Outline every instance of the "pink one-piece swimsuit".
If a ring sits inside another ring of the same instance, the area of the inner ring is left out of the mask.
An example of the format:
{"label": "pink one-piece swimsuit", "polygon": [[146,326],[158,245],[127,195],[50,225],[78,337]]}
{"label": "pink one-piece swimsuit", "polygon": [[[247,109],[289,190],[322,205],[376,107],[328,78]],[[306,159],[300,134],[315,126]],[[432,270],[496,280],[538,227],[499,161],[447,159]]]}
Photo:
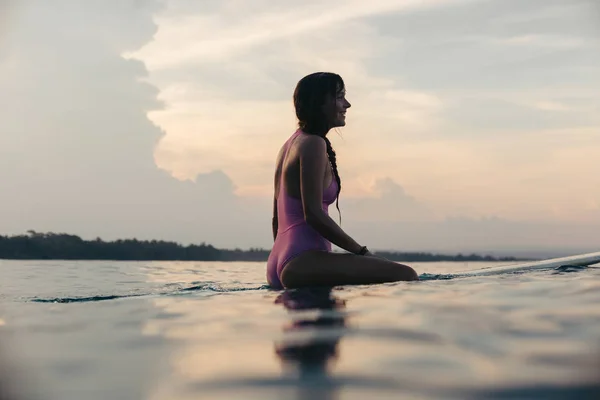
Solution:
{"label": "pink one-piece swimsuit", "polygon": [[[289,261],[303,252],[311,250],[331,252],[331,243],[322,236],[313,228],[306,223],[303,210],[302,201],[289,195],[285,187],[282,171],[281,175],[277,203],[278,230],[274,244],[267,261],[267,282],[274,289],[282,289],[283,286],[280,279],[282,270]],[[328,207],[336,200],[338,187],[336,179],[332,179],[332,183],[323,192],[322,207],[324,212],[328,214]],[[285,142],[284,160],[293,141],[302,131],[298,130]]]}

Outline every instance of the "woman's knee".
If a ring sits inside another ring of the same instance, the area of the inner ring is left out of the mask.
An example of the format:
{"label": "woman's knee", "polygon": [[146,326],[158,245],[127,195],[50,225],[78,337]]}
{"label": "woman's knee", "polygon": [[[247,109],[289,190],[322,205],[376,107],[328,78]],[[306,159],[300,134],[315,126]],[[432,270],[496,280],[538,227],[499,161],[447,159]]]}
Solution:
{"label": "woman's knee", "polygon": [[390,275],[390,279],[394,281],[408,281],[419,280],[418,275],[416,271],[412,267],[392,261],[386,260],[384,261],[388,274]]}
{"label": "woman's knee", "polygon": [[412,267],[402,264],[397,264],[395,270],[395,272],[400,280],[409,281],[419,280],[418,274],[417,273]]}

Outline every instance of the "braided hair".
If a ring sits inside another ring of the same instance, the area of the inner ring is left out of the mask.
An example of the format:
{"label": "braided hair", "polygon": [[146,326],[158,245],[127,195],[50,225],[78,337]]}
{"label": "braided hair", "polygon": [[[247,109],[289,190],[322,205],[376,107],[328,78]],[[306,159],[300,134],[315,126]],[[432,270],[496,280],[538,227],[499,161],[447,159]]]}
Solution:
{"label": "braided hair", "polygon": [[326,136],[330,128],[329,123],[321,108],[325,102],[328,95],[335,98],[338,93],[343,92],[345,87],[342,77],[336,74],[325,72],[318,72],[306,76],[299,81],[294,91],[293,100],[299,127],[305,133],[319,136],[323,138],[326,144],[327,155],[333,171],[334,177],[338,185],[338,189],[336,197],[336,205],[340,218],[341,224],[341,213],[339,207],[339,196],[341,189],[341,180],[338,172],[336,154],[332,147],[331,142]]}

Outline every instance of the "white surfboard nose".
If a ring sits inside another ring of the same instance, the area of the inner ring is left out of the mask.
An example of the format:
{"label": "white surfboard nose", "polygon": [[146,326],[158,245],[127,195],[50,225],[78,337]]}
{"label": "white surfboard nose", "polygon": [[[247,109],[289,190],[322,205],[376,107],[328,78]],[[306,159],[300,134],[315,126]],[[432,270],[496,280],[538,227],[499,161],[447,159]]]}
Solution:
{"label": "white surfboard nose", "polygon": [[485,268],[479,270],[458,272],[451,274],[457,276],[479,276],[492,275],[515,272],[549,269],[572,266],[575,267],[579,267],[588,266],[600,263],[600,252],[595,252],[564,257],[535,261],[525,263],[513,264],[495,267]]}

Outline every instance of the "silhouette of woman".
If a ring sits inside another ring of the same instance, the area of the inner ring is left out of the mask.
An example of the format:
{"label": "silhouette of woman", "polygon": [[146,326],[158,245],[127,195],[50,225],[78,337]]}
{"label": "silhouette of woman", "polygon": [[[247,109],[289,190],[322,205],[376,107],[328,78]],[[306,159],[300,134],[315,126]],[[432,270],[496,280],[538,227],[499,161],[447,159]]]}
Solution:
{"label": "silhouette of woman", "polygon": [[[267,282],[274,289],[314,286],[330,286],[418,280],[418,275],[411,267],[371,255],[367,247],[359,244],[338,226],[328,213],[328,206],[338,199],[341,188],[341,180],[338,172],[336,155],[327,136],[331,128],[345,126],[346,113],[351,104],[346,100],[345,84],[338,74],[321,72],[308,75],[298,82],[293,97],[299,127],[285,143],[278,153],[274,180],[273,229],[274,244],[267,262]],[[349,252],[344,254],[330,252],[332,243]]]}

